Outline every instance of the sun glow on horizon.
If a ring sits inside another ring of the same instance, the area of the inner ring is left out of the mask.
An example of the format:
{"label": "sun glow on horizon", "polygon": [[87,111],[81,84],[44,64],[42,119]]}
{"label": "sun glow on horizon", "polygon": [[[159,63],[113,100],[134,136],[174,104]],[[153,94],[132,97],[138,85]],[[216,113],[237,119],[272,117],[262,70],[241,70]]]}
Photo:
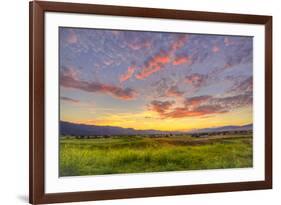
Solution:
{"label": "sun glow on horizon", "polygon": [[165,131],[188,131],[198,129],[216,127],[233,125],[234,126],[240,126],[252,123],[252,112],[251,108],[247,107],[236,110],[232,112],[209,116],[187,118],[173,119],[162,119],[156,114],[150,111],[146,111],[141,113],[127,113],[113,114],[109,114],[105,117],[94,119],[83,119],[77,120],[77,116],[72,118],[70,117],[62,117],[62,121],[72,122],[72,123],[92,125],[103,126],[115,126],[123,128],[131,128],[139,130],[147,130],[151,129]]}

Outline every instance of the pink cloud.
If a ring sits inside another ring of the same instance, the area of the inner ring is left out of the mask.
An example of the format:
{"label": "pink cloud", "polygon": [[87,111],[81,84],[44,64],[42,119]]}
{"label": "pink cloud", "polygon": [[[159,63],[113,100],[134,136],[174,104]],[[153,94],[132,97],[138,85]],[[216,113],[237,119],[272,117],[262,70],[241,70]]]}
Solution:
{"label": "pink cloud", "polygon": [[144,79],[151,75],[152,74],[160,70],[167,64],[170,62],[170,56],[167,54],[163,52],[161,52],[151,58],[146,62],[144,67],[142,67],[140,72],[135,75],[136,78],[139,79]]}
{"label": "pink cloud", "polygon": [[78,38],[76,34],[73,30],[69,30],[71,31],[68,33],[67,39],[66,37],[66,42],[70,44],[74,44],[78,42]]}
{"label": "pink cloud", "polygon": [[119,79],[119,80],[121,83],[125,81],[126,81],[131,78],[135,70],[135,66],[133,65],[131,66],[129,66],[127,72],[121,75]]}
{"label": "pink cloud", "polygon": [[[176,51],[184,46],[188,39],[187,35],[180,35],[175,41],[171,43],[170,48],[166,51],[161,51],[157,54],[149,59],[149,60],[145,62],[145,65],[141,68],[140,72],[134,76],[138,79],[144,79],[148,77],[154,73],[159,71],[160,70],[165,67],[165,65],[171,62]],[[176,58],[173,62],[174,65],[178,65],[184,63],[190,63],[190,59],[182,57],[180,58]],[[134,48],[138,49],[138,46]]]}
{"label": "pink cloud", "polygon": [[186,35],[181,35],[171,44],[170,49],[171,52],[174,52],[179,49],[183,47],[186,43],[188,39],[188,36]]}
{"label": "pink cloud", "polygon": [[228,38],[230,37],[225,37],[224,40],[225,47],[226,46],[234,45],[236,43]]}
{"label": "pink cloud", "polygon": [[220,51],[220,48],[217,46],[213,46],[212,51],[214,53],[216,53]]}
{"label": "pink cloud", "polygon": [[128,46],[130,48],[133,50],[138,50],[144,48],[150,48],[152,45],[153,44],[149,41],[148,40],[141,42],[137,42],[129,43]]}
{"label": "pink cloud", "polygon": [[248,94],[240,95],[218,98],[210,96],[199,96],[186,99],[182,106],[177,107],[173,107],[173,104],[169,103],[169,101],[162,102],[160,101],[155,102],[154,100],[151,104],[152,110],[158,113],[160,117],[165,118],[182,118],[187,117],[206,116],[210,115],[215,114],[225,113],[238,108],[247,106],[252,105],[252,95]]}
{"label": "pink cloud", "polygon": [[68,88],[72,88],[81,90],[87,92],[95,92],[109,94],[113,96],[114,97],[125,100],[130,100],[136,98],[137,94],[138,93],[134,90],[130,88],[123,88],[112,85],[99,83],[100,82],[90,82],[84,81],[74,77],[67,69],[63,69],[63,70],[60,76],[60,86],[62,86]]}

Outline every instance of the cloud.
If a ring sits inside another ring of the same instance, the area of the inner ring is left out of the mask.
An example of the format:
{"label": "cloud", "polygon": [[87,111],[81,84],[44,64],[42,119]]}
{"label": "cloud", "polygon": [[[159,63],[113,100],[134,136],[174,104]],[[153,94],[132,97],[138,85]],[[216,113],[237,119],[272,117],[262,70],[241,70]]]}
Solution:
{"label": "cloud", "polygon": [[105,64],[107,66],[112,66],[110,65],[114,64],[114,60],[113,59],[109,59],[109,58],[105,60],[104,59],[103,64]]}
{"label": "cloud", "polygon": [[151,102],[149,106],[149,109],[158,113],[163,114],[172,107],[175,102],[173,101],[163,101],[163,102],[161,101],[155,100]]}
{"label": "cloud", "polygon": [[184,103],[186,107],[187,106],[197,106],[207,101],[211,98],[212,98],[211,96],[207,95],[202,95],[204,96],[199,96],[188,98],[186,98]]}
{"label": "cloud", "polygon": [[173,61],[173,65],[189,64],[191,64],[191,57],[187,56],[177,56],[179,57],[175,57]]}
{"label": "cloud", "polygon": [[249,77],[243,81],[235,84],[231,89],[230,91],[236,93],[252,93],[253,91],[253,77],[251,77],[253,76]]}
{"label": "cloud", "polygon": [[174,40],[170,46],[170,52],[172,53],[176,51],[177,50],[181,49],[186,43],[188,39],[188,36],[186,34],[182,34],[184,35],[180,35],[175,41]]}
{"label": "cloud", "polygon": [[66,66],[62,66],[60,73],[61,75],[69,77],[74,79],[77,80],[80,78],[80,74],[78,70],[71,66],[65,67]]}
{"label": "cloud", "polygon": [[67,97],[62,96],[61,95],[60,100],[69,102],[74,103],[79,103],[80,101],[79,100]]}
{"label": "cloud", "polygon": [[140,72],[135,75],[136,78],[139,79],[143,79],[147,78],[147,77],[163,68],[164,66],[170,62],[170,56],[166,53],[164,51],[160,51],[159,53],[152,57],[147,61],[145,63],[144,67],[142,67]]}
{"label": "cloud", "polygon": [[150,109],[158,113],[161,118],[179,118],[190,117],[203,116],[215,114],[226,113],[238,108],[252,105],[252,95],[248,95],[244,94],[245,95],[239,95],[219,98],[210,96],[199,96],[188,98],[184,101],[183,106],[173,107],[174,103],[172,104],[168,101],[163,102],[159,101],[152,101],[151,105],[153,109]]}
{"label": "cloud", "polygon": [[180,49],[184,46],[188,39],[187,35],[181,35],[173,41],[170,46],[168,50],[161,50],[155,55],[150,58],[145,62],[143,67],[139,70],[141,71],[134,76],[138,79],[144,79],[164,68],[166,65],[172,61],[174,65],[176,65],[184,63],[189,63],[190,59],[186,57],[180,57],[173,60],[173,57],[176,51]]}
{"label": "cloud", "polygon": [[119,80],[121,83],[125,81],[126,81],[131,78],[135,70],[135,66],[133,65],[131,66],[129,66],[126,73],[122,74],[119,78]]}
{"label": "cloud", "polygon": [[216,53],[220,51],[220,48],[217,46],[213,46],[212,51],[214,53]]}
{"label": "cloud", "polygon": [[207,80],[208,76],[206,75],[195,73],[190,75],[189,75],[185,77],[185,82],[190,85],[191,85],[196,88],[198,88],[205,84],[206,80]]}
{"label": "cloud", "polygon": [[228,37],[225,37],[224,40],[224,45],[226,46],[235,45],[235,42]]}
{"label": "cloud", "polygon": [[62,69],[60,76],[60,86],[62,86],[68,88],[72,88],[77,89],[88,92],[97,92],[102,93],[109,94],[117,98],[125,100],[130,100],[136,98],[137,94],[138,93],[134,90],[130,88],[123,88],[112,85],[99,83],[100,82],[89,82],[78,79],[73,76],[72,72],[69,72],[69,69]]}
{"label": "cloud", "polygon": [[253,59],[253,48],[252,41],[247,41],[245,42],[240,42],[239,44],[235,44],[235,45],[231,47],[231,52],[228,52],[225,58],[225,64],[224,68],[228,68],[241,64],[252,63]]}
{"label": "cloud", "polygon": [[152,44],[152,42],[147,40],[140,42],[132,42],[128,43],[128,47],[133,50],[138,50],[144,48],[151,48]]}
{"label": "cloud", "polygon": [[228,111],[231,110],[241,107],[248,106],[248,105],[252,105],[253,99],[253,98],[252,94],[242,94],[238,95],[232,96],[220,98],[215,98],[211,100],[210,104],[217,105],[222,107],[228,110]]}
{"label": "cloud", "polygon": [[200,106],[190,110],[185,107],[179,107],[175,108],[172,112],[164,113],[162,116],[162,117],[167,118],[175,118],[192,117],[203,116],[213,114],[221,113],[226,112],[222,110],[220,106],[217,106],[207,105],[205,106]]}
{"label": "cloud", "polygon": [[164,97],[167,96],[167,90],[172,86],[170,85],[175,85],[176,82],[174,80],[171,76],[167,76],[151,83],[150,85],[152,89],[151,90],[150,94],[156,98],[160,97]]}
{"label": "cloud", "polygon": [[78,38],[76,34],[73,30],[70,30],[66,38],[66,42],[69,44],[74,44],[78,42]]}
{"label": "cloud", "polygon": [[181,92],[177,86],[171,86],[166,92],[166,96],[171,97],[181,97],[184,93],[185,92]]}
{"label": "cloud", "polygon": [[118,36],[120,33],[120,31],[116,30],[111,30],[111,32],[114,36]]}

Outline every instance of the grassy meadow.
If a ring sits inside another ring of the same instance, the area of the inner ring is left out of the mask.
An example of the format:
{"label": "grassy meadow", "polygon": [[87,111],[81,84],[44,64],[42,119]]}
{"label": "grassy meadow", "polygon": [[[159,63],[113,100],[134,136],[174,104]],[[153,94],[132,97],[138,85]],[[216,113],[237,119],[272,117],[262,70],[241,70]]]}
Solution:
{"label": "grassy meadow", "polygon": [[252,135],[237,135],[217,136],[198,138],[189,136],[161,137],[160,138],[135,136],[102,138],[92,139],[78,139],[67,137],[61,137],[60,142],[60,176],[102,175],[107,174],[132,173],[156,172],[169,171],[194,170],[212,169],[252,167]]}

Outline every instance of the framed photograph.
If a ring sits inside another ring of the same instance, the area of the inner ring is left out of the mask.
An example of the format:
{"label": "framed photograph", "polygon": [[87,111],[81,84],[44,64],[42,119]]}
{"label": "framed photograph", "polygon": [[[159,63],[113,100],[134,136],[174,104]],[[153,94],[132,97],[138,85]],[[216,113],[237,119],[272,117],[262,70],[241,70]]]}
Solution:
{"label": "framed photograph", "polygon": [[272,188],[272,16],[266,16],[160,9],[36,1],[30,3],[30,203],[36,204],[174,195],[247,190],[268,189]]}

